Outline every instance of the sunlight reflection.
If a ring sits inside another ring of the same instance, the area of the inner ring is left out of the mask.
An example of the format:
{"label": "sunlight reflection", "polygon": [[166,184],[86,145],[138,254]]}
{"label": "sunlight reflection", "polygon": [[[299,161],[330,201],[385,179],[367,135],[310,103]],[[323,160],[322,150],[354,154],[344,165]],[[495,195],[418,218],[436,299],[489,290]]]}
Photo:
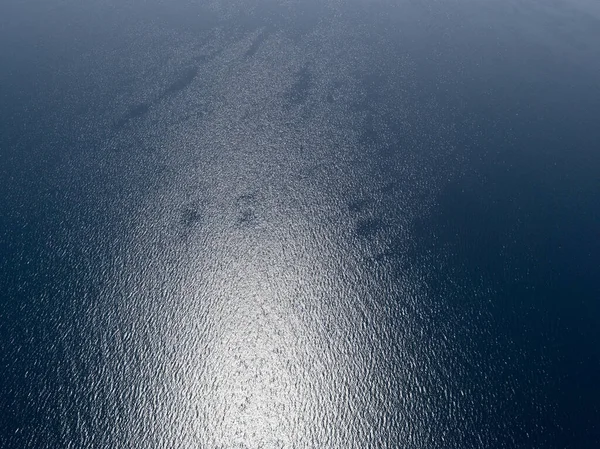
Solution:
{"label": "sunlight reflection", "polygon": [[[317,248],[310,249],[311,243],[301,239],[263,237],[261,243],[241,237],[235,243],[227,241],[229,252],[214,250],[211,254],[222,254],[218,265],[227,268],[220,270],[211,285],[221,285],[221,290],[212,294],[219,297],[220,305],[209,312],[214,328],[210,345],[197,348],[199,359],[204,359],[202,371],[191,372],[185,390],[199,392],[189,397],[187,407],[199,409],[201,425],[197,429],[198,440],[209,447],[242,447],[255,448],[302,447],[316,441],[324,442],[340,431],[341,404],[337,386],[331,384],[342,378],[349,379],[349,366],[333,348],[336,344],[332,335],[328,335],[325,322],[327,286],[336,275],[329,267],[319,266],[318,260],[301,260],[317,253]],[[319,260],[331,260],[321,254]],[[232,254],[231,248],[237,248],[237,254]]]}

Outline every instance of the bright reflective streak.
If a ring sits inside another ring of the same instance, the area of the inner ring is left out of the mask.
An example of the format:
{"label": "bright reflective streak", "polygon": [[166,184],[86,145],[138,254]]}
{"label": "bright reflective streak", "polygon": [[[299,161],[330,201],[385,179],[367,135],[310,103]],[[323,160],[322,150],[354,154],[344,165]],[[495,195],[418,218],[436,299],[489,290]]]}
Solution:
{"label": "bright reflective streak", "polygon": [[[334,292],[327,290],[338,274],[321,264],[323,260],[332,260],[322,247],[319,253],[315,242],[301,235],[295,241],[288,235],[286,240],[242,241],[225,243],[246,254],[231,254],[229,261],[220,261],[227,269],[219,272],[221,290],[212,294],[221,297],[221,306],[210,312],[207,319],[217,324],[210,346],[198,348],[205,354],[198,356],[205,359],[205,369],[188,379],[190,390],[200,392],[188,405],[199,407],[199,440],[210,447],[309,447],[311,442],[335,441],[335,434],[342,432],[340,418],[345,414],[343,389],[334,383],[347,383],[351,374],[341,346],[336,349],[335,333],[328,332],[328,314],[327,297],[332,297]],[[214,254],[226,254],[221,251],[210,251]],[[338,315],[348,313],[340,308]]]}
{"label": "bright reflective streak", "polygon": [[[363,61],[361,71],[370,72],[370,50],[351,28],[320,27],[296,49],[280,34],[263,43],[266,60],[260,63],[244,58],[245,44],[225,45],[217,60],[188,85],[184,101],[198,100],[209,104],[207,118],[184,120],[154,143],[166,164],[133,220],[137,225],[125,288],[136,298],[128,320],[137,336],[150,335],[146,349],[134,350],[136,382],[120,379],[114,383],[135,384],[135,392],[124,400],[133,417],[119,443],[130,446],[142,441],[147,447],[274,448],[421,447],[435,431],[431,424],[440,420],[430,412],[428,390],[421,385],[436,382],[431,365],[438,355],[421,329],[429,311],[418,271],[390,272],[390,264],[402,266],[413,220],[425,214],[441,178],[451,176],[447,130],[437,122],[436,107],[426,108],[408,121],[410,105],[403,95],[410,64],[401,58],[392,63],[386,102],[365,113],[366,92],[354,61]],[[389,116],[404,124],[413,149],[398,148],[398,156],[383,168],[394,172],[391,184],[381,173],[380,150],[395,141],[382,117]],[[376,134],[382,148],[369,145]],[[212,84],[208,94],[199,80]]]}

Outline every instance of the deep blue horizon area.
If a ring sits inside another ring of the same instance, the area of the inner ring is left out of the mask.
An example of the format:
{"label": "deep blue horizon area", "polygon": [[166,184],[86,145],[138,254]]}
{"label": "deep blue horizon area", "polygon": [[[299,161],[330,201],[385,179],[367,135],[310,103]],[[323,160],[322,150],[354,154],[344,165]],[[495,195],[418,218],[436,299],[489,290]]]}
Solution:
{"label": "deep blue horizon area", "polygon": [[600,78],[600,7],[590,0],[271,1],[99,0],[91,2],[6,0],[0,10],[0,448],[217,448],[600,448]]}

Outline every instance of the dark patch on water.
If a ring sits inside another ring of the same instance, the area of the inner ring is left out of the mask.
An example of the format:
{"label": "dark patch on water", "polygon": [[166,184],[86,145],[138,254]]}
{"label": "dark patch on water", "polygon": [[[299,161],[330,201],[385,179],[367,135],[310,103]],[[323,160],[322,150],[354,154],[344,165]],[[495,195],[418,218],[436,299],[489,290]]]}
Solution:
{"label": "dark patch on water", "polygon": [[257,222],[257,216],[255,211],[251,208],[247,208],[240,211],[237,219],[236,224],[241,227],[249,227],[255,225]]}
{"label": "dark patch on water", "polygon": [[383,227],[383,223],[381,219],[375,218],[371,218],[367,219],[359,220],[356,227],[355,231],[358,236],[368,238],[372,237],[380,231]]}
{"label": "dark patch on water", "polygon": [[200,223],[203,217],[200,211],[200,206],[193,204],[188,204],[182,208],[180,218],[180,223],[186,228],[190,228],[195,227],[199,223]]}
{"label": "dark patch on water", "polygon": [[363,211],[367,208],[371,201],[370,199],[358,199],[360,200],[355,200],[351,202],[348,204],[348,208],[349,212],[354,213],[359,213]]}
{"label": "dark patch on water", "polygon": [[249,58],[255,55],[262,45],[270,35],[270,31],[267,29],[265,29],[256,37],[247,51],[246,51],[244,57]]}
{"label": "dark patch on water", "polygon": [[257,200],[257,196],[258,196],[256,192],[252,193],[247,193],[239,195],[235,200],[237,205],[250,205],[256,202]]}
{"label": "dark patch on water", "polygon": [[373,115],[369,114],[366,118],[364,127],[360,137],[360,141],[364,146],[369,147],[375,146],[379,142],[379,137],[377,132],[375,128]]}
{"label": "dark patch on water", "polygon": [[115,128],[118,132],[132,120],[139,119],[146,115],[152,107],[167,98],[177,94],[187,88],[195,79],[198,73],[198,67],[189,67],[181,72],[167,87],[160,95],[153,100],[139,104],[133,107],[122,117],[115,124]]}
{"label": "dark patch on water", "polygon": [[184,70],[172,81],[161,95],[159,99],[174,95],[188,87],[194,80],[198,73],[198,67],[189,67]]}
{"label": "dark patch on water", "polygon": [[246,193],[237,197],[235,202],[236,216],[236,225],[240,227],[249,227],[255,225],[258,221],[258,217],[256,211],[256,207],[258,203],[258,198],[257,193]]}
{"label": "dark patch on water", "polygon": [[203,64],[211,60],[212,58],[212,56],[207,54],[202,54],[194,57],[192,60],[199,64]]}
{"label": "dark patch on water", "polygon": [[310,94],[310,91],[313,85],[313,76],[308,69],[304,68],[297,74],[296,79],[287,94],[286,97],[290,104],[295,105],[299,105],[305,103],[308,98]]}
{"label": "dark patch on water", "polygon": [[142,117],[148,113],[153,103],[144,102],[146,103],[141,103],[137,105],[132,108],[120,119],[116,122],[115,127],[118,131],[119,130],[132,120],[138,119]]}

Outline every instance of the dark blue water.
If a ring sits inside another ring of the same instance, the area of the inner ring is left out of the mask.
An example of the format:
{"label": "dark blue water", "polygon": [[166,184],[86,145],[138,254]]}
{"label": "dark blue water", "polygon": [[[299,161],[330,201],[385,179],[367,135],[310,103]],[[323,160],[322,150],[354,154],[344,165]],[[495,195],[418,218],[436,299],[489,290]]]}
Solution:
{"label": "dark blue water", "polygon": [[600,114],[600,8],[591,0],[281,2],[277,1],[29,1],[4,0],[0,10],[0,448],[600,448]]}

